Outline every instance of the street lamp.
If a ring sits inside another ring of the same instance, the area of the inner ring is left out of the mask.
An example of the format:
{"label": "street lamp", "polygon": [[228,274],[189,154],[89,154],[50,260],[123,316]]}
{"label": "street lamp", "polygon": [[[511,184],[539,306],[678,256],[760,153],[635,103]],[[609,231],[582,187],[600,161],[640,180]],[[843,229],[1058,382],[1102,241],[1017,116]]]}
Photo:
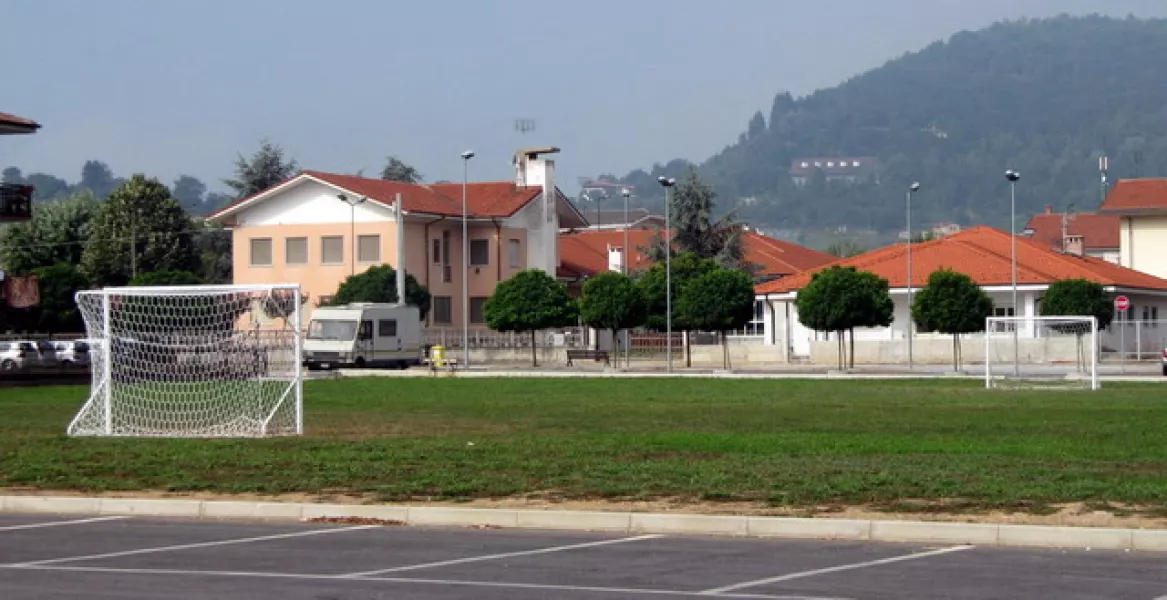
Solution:
{"label": "street lamp", "polygon": [[368,198],[363,196],[358,199],[350,199],[346,194],[342,193],[337,195],[338,199],[350,205],[350,231],[352,250],[352,265],[351,272],[355,277],[355,271],[357,260],[357,242],[355,234],[355,206],[366,201]]}
{"label": "street lamp", "polygon": [[468,150],[460,154],[463,161],[462,210],[462,304],[463,344],[463,368],[468,368],[470,363],[469,354],[469,297],[468,293],[469,257],[467,194],[468,168],[468,163],[475,155],[474,151]]}
{"label": "street lamp", "polygon": [[[624,188],[620,191],[624,201],[623,236],[623,244],[621,254],[621,268],[623,274],[627,276],[629,269],[628,265],[630,253],[629,250],[629,200],[632,192],[628,188]],[[624,342],[625,352],[625,361],[626,367],[630,368],[630,330],[626,329]]]}
{"label": "street lamp", "polygon": [[908,236],[907,255],[907,289],[908,299],[907,303],[908,309],[907,335],[908,347],[909,370],[914,370],[913,340],[914,336],[914,324],[911,312],[912,308],[913,291],[912,248],[913,243],[912,236],[911,205],[913,193],[919,191],[921,184],[918,182],[913,182],[909,187],[907,194],[907,232]]}
{"label": "street lamp", "polygon": [[676,185],[676,179],[660,176],[657,181],[665,190],[665,226],[667,239],[666,246],[666,357],[667,364],[666,371],[672,373],[672,356],[671,347],[672,343],[671,286],[671,256],[672,250],[671,246],[672,236],[670,221],[670,197],[669,190]]}
{"label": "street lamp", "polygon": [[[1014,317],[1019,316],[1017,293],[1017,263],[1015,213],[1015,195],[1016,183],[1020,178],[1019,172],[1010,169],[1006,171],[1005,176],[1010,183],[1011,199],[1011,264],[1012,298]],[[1019,377],[1019,351],[1018,346],[1019,342],[1017,320],[1015,319],[1013,324],[1014,348],[1014,365],[1015,377]]]}

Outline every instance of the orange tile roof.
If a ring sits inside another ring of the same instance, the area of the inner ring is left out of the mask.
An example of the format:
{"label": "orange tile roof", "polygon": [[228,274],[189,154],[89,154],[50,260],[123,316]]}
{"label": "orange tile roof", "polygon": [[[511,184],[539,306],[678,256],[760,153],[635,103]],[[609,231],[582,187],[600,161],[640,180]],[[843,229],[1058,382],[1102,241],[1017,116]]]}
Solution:
{"label": "orange tile roof", "polygon": [[15,130],[26,130],[30,132],[42,127],[33,120],[8,113],[0,112],[0,128],[5,127],[9,127]]}
{"label": "orange tile roof", "polygon": [[[759,266],[758,275],[767,276],[786,276],[835,261],[837,257],[777,239],[767,237],[752,231],[746,231],[743,235],[743,248],[746,261]],[[561,234],[559,240],[560,261],[565,270],[583,275],[593,274],[608,270],[608,246],[623,247],[624,231],[617,229],[612,230],[584,231]],[[635,229],[628,232],[630,251],[629,267],[633,271],[645,269],[651,265],[651,260],[639,249],[650,247],[659,230],[663,236],[665,230],[647,229]]]}
{"label": "orange tile roof", "polygon": [[[1072,235],[1079,235],[1083,237],[1085,249],[1114,249],[1119,248],[1120,217],[1116,215],[1104,215],[1088,213],[1072,214],[1068,219],[1067,234]],[[1049,248],[1062,248],[1062,213],[1046,213],[1033,216],[1024,228],[1034,232],[1029,238]]]}
{"label": "orange tile roof", "polygon": [[[985,226],[978,226],[946,237],[912,246],[912,287],[923,287],[931,273],[939,269],[948,268],[968,275],[980,286],[1010,285],[1011,281],[1011,248],[1010,235],[1003,231]],[[1167,280],[1113,264],[1097,258],[1072,256],[1053,251],[1040,243],[1017,237],[1017,279],[1019,285],[1047,285],[1056,280],[1081,278],[1116,287],[1167,291]],[[897,244],[831,263],[874,273],[888,280],[891,288],[903,288],[907,286],[906,244]],[[806,272],[756,286],[758,294],[782,294],[802,289],[816,270]]]}
{"label": "orange tile roof", "polygon": [[[394,204],[396,193],[401,193],[406,211],[448,216],[462,216],[462,184],[442,184],[436,185],[412,184],[361,177],[306,170],[274,187],[282,185],[303,177],[316,179],[366,197],[372,201],[388,206]],[[521,187],[509,182],[477,182],[467,184],[467,210],[471,217],[509,217],[542,193],[542,188],[529,186]],[[210,218],[220,217],[255,198],[258,194],[234,202],[212,214]]]}
{"label": "orange tile roof", "polygon": [[1149,178],[1147,179],[1129,179],[1119,180],[1107,196],[1098,212],[1117,214],[1145,212],[1155,212],[1167,210],[1167,178]]}

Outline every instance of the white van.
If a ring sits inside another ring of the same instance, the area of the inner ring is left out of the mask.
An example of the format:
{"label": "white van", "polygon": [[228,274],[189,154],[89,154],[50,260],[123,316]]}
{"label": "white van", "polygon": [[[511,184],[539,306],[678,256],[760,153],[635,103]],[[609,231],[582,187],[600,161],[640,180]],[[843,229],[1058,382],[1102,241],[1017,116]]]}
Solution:
{"label": "white van", "polygon": [[422,363],[422,353],[420,312],[417,307],[384,303],[354,303],[343,306],[320,307],[313,310],[304,345],[304,365],[310,370],[328,370],[340,367],[385,367],[404,368]]}

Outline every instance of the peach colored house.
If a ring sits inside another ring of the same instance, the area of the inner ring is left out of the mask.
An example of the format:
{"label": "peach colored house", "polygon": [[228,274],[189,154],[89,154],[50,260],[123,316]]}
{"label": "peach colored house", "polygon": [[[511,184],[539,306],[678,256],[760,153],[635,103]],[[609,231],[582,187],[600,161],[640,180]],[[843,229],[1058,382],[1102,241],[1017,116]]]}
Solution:
{"label": "peach colored house", "polygon": [[[306,170],[291,179],[221,209],[208,218],[233,229],[234,283],[299,283],[309,299],[306,312],[334,294],[345,277],[381,264],[398,265],[398,219],[404,234],[404,262],[406,271],[429,289],[434,299],[425,325],[460,327],[462,320],[462,184],[410,184]],[[554,161],[539,157],[558,149],[520,150],[515,156],[516,177],[514,181],[469,183],[466,187],[469,260],[467,284],[471,327],[485,327],[481,308],[498,283],[525,268],[539,268],[554,274],[558,268],[557,235],[559,228],[586,225],[586,221],[554,184]]]}

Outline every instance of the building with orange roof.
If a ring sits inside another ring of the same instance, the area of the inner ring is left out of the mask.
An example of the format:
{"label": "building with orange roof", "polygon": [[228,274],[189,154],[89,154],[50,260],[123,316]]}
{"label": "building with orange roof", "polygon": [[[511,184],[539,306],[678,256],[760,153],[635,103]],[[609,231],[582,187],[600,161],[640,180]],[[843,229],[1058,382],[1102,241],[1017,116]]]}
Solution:
{"label": "building with orange roof", "polygon": [[[907,301],[909,285],[917,291],[925,285],[930,274],[939,269],[951,269],[968,275],[990,295],[995,305],[994,314],[1001,316],[1039,316],[1041,300],[1049,285],[1057,280],[1082,278],[1100,283],[1109,293],[1126,295],[1131,301],[1130,316],[1147,320],[1158,319],[1159,312],[1167,307],[1167,279],[1111,263],[1099,258],[1055,251],[1043,243],[1021,237],[1017,241],[1018,307],[1012,305],[1012,265],[1011,236],[1006,232],[985,226],[978,226],[950,236],[912,246],[912,278],[908,282],[906,244],[893,245],[832,263],[874,273],[888,280],[895,306],[894,323],[889,327],[856,332],[856,344],[870,343],[880,346],[879,353],[886,362],[907,362],[906,339],[910,317]],[[825,336],[807,328],[799,322],[795,302],[799,291],[822,267],[757,285],[756,292],[766,303],[765,327],[767,344],[779,346],[780,354],[788,361],[811,357],[814,342],[826,340]],[[949,360],[943,353],[937,361]],[[828,354],[833,361],[833,346]]]}
{"label": "building with orange roof", "polygon": [[[573,294],[579,295],[582,282],[593,275],[606,271],[624,271],[624,234],[623,230],[589,229],[583,231],[561,232],[559,244],[561,262],[558,274],[561,279],[568,281]],[[756,281],[763,282],[795,274],[836,261],[838,257],[785,241],[765,236],[755,231],[747,229],[741,234],[745,260],[752,268]],[[627,274],[635,274],[653,266],[646,252],[658,237],[666,235],[666,230],[651,227],[628,230]],[[763,330],[764,302],[758,301],[754,321],[743,330],[748,335],[761,335]]]}
{"label": "building with orange roof", "polygon": [[1120,260],[1120,219],[1117,215],[1089,213],[1054,213],[1051,205],[1047,205],[1043,213],[1035,215],[1027,222],[1023,231],[1023,235],[1054,250],[1072,254],[1092,256],[1118,265]]}
{"label": "building with orange roof", "polygon": [[1167,178],[1120,179],[1109,193],[1099,210],[1100,214],[1113,216],[1118,219],[1120,265],[1153,274],[1160,277],[1167,277],[1167,196]]}
{"label": "building with orange roof", "polygon": [[[555,185],[554,161],[541,157],[558,149],[520,150],[515,156],[516,177],[514,181],[473,182],[466,185],[469,264],[463,269],[462,184],[411,184],[307,170],[262,192],[228,205],[207,217],[232,229],[234,282],[238,284],[299,282],[309,299],[309,308],[329,299],[346,277],[380,264],[405,265],[405,270],[430,290],[433,300],[426,325],[456,327],[462,323],[462,278],[466,271],[470,323],[474,328],[484,328],[483,305],[499,282],[526,268],[539,268],[551,273],[559,271],[559,228],[587,226],[587,222]],[[403,240],[404,258],[398,254],[398,236]]]}

